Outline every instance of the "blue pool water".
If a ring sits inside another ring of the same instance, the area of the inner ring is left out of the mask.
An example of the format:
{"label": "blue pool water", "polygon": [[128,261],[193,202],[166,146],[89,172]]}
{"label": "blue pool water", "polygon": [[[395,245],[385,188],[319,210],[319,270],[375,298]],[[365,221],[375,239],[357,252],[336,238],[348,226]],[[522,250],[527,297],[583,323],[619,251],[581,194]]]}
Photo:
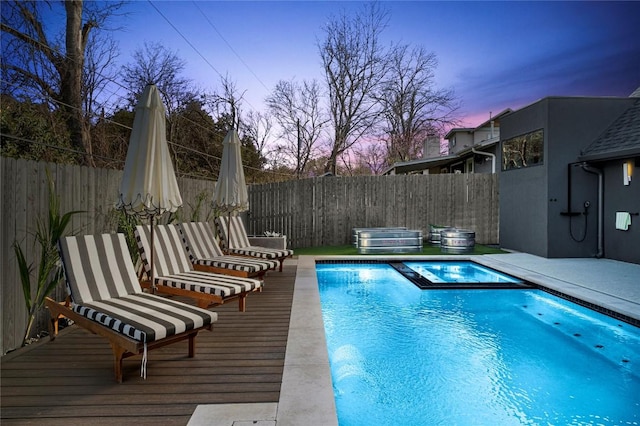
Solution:
{"label": "blue pool water", "polygon": [[640,329],[538,290],[420,290],[387,264],[316,264],[338,418],[341,426],[370,425],[640,425]]}
{"label": "blue pool water", "polygon": [[409,262],[405,261],[404,264],[434,283],[457,283],[461,282],[470,283],[514,283],[523,282],[521,280],[469,261],[420,262]]}

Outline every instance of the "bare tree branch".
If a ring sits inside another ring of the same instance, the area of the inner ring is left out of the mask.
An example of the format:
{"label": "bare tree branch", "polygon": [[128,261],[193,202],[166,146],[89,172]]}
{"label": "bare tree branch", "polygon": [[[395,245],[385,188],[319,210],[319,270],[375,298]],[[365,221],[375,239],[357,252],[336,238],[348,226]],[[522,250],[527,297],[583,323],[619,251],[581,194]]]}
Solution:
{"label": "bare tree branch", "polygon": [[293,80],[289,81],[280,80],[276,85],[272,94],[267,97],[266,102],[270,110],[280,127],[279,136],[286,142],[278,145],[279,155],[293,159],[293,167],[298,178],[302,176],[310,159],[314,155],[327,120],[320,108],[320,90],[317,80],[304,81],[301,85]]}
{"label": "bare tree branch", "polygon": [[343,14],[330,20],[324,28],[325,38],[318,46],[324,70],[329,96],[329,109],[334,132],[331,151],[324,171],[336,173],[337,158],[370,131],[379,112],[377,104],[371,96],[384,76],[384,50],[380,43],[380,34],[386,28],[388,21],[388,13],[375,3],[365,5],[361,11],[352,17]]}
{"label": "bare tree branch", "polygon": [[396,45],[391,48],[388,55],[387,74],[375,96],[382,109],[383,124],[381,130],[383,139],[386,143],[387,166],[398,161],[407,161],[421,157],[424,143],[428,136],[442,133],[443,127],[455,123],[454,114],[459,105],[452,90],[438,89],[435,85],[434,77],[438,62],[435,54],[427,51],[421,46],[411,48],[407,45]]}

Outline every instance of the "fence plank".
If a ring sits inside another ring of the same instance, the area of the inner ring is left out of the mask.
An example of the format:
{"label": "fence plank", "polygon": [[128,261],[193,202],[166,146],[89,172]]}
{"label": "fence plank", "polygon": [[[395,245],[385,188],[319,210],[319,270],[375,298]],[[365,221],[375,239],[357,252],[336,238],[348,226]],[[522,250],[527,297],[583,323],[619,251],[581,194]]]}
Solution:
{"label": "fence plank", "polygon": [[27,191],[14,189],[24,187],[26,169],[18,167],[18,160],[2,161],[0,168],[2,172],[2,236],[0,240],[2,247],[2,268],[3,272],[2,299],[2,323],[3,335],[2,342],[3,348],[12,348],[15,343],[15,336],[21,334],[21,324],[18,320],[15,307],[21,304],[21,298],[19,275],[15,263],[15,257],[12,244],[17,241],[24,245],[24,241],[17,240],[19,227],[24,228],[25,215],[23,206],[25,202],[24,197]]}

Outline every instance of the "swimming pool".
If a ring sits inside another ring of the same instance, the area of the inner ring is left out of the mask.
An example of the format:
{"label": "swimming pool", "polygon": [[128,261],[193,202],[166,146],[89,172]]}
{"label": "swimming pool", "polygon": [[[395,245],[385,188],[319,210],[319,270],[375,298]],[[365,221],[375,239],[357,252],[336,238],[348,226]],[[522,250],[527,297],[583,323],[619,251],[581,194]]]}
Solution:
{"label": "swimming pool", "polygon": [[640,332],[637,328],[536,289],[468,290],[420,290],[388,264],[341,264],[316,264],[327,344],[339,422],[344,426],[360,425],[491,424],[640,424]]}

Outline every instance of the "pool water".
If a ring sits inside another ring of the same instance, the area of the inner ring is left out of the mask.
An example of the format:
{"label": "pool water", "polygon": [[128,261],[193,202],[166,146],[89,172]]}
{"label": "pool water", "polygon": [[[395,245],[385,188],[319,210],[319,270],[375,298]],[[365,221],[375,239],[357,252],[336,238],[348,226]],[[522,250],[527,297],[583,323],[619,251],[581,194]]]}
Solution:
{"label": "pool water", "polygon": [[453,261],[431,262],[409,262],[405,261],[404,264],[433,283],[518,283],[523,281],[518,279],[483,266],[470,261]]}
{"label": "pool water", "polygon": [[316,264],[338,419],[341,426],[368,425],[489,425],[554,424],[640,425],[640,329],[538,290],[466,290],[420,290],[387,264]]}

